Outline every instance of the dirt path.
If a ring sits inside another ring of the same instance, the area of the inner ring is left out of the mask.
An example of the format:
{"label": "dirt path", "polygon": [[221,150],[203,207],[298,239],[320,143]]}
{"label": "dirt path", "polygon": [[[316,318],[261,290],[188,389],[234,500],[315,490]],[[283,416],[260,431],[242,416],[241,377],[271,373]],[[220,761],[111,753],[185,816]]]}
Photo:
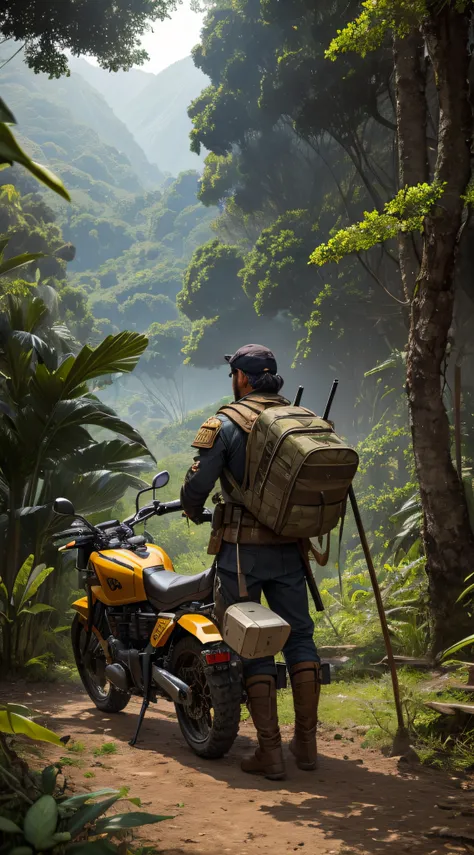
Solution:
{"label": "dirt path", "polygon": [[[239,756],[253,744],[254,731],[249,723],[242,724],[241,733],[230,755],[221,761],[201,761],[192,754],[181,737],[172,706],[163,701],[149,710],[138,748],[131,749],[126,742],[134,731],[139,705],[133,700],[125,713],[109,717],[97,711],[85,694],[69,686],[16,686],[0,693],[0,697],[29,704],[44,713],[45,723],[87,745],[87,751],[79,756],[84,766],[65,770],[78,788],[91,790],[104,786],[129,786],[131,795],[140,796],[145,809],[174,816],[173,820],[145,829],[146,840],[164,855],[236,855],[249,854],[276,855],[298,851],[321,855],[346,855],[358,853],[393,855],[409,852],[431,855],[466,850],[465,846],[425,835],[433,827],[447,826],[453,831],[465,829],[473,822],[436,806],[472,802],[472,793],[459,788],[468,786],[446,774],[401,764],[359,747],[359,739],[337,741],[323,730],[320,740],[320,769],[314,773],[302,773],[288,758],[288,780],[277,784],[244,775],[239,768]],[[94,758],[93,749],[106,741],[116,741],[118,753]],[[61,750],[48,747],[46,756],[50,762],[61,757]],[[84,779],[86,769],[94,771],[94,779]],[[284,728],[285,741],[289,739],[290,728]]]}

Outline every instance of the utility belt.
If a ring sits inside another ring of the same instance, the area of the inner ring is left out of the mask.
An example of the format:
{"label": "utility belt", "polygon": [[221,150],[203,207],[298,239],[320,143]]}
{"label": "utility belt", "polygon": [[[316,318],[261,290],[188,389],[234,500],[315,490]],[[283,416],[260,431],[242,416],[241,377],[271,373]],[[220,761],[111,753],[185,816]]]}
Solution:
{"label": "utility belt", "polygon": [[215,506],[211,535],[207,554],[218,555],[222,542],[246,545],[276,545],[296,542],[294,538],[286,537],[276,534],[270,529],[264,526],[251,514],[246,510],[244,506],[230,503],[221,503]]}

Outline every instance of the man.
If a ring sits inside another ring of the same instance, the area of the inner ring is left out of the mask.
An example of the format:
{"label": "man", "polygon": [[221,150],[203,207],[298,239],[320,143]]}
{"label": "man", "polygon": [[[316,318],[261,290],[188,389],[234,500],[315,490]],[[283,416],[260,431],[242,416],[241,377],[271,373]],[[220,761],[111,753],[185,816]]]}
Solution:
{"label": "man", "polygon": [[[220,620],[226,608],[240,600],[237,567],[237,542],[241,571],[245,578],[249,600],[260,601],[263,592],[270,608],[291,625],[291,633],[283,651],[291,679],[295,712],[295,732],[290,747],[300,769],[313,770],[317,765],[316,730],[319,695],[319,660],[313,638],[314,626],[309,613],[305,576],[305,557],[299,543],[277,535],[260,523],[232,499],[232,479],[240,486],[245,478],[246,447],[249,428],[229,407],[226,414],[219,413],[202,426],[193,444],[200,451],[187,475],[181,494],[182,505],[188,517],[199,525],[206,501],[216,482],[220,478],[223,503],[217,507],[213,528],[217,544],[211,554],[216,554],[216,611]],[[254,755],[244,759],[241,766],[244,771],[276,780],[286,777],[277,711],[276,666],[272,656],[243,662],[245,683],[249,708],[257,733],[259,746]],[[245,345],[233,355],[225,357],[230,366],[235,401],[256,406],[256,399],[265,406],[289,405],[279,394],[284,382],[277,372],[277,363],[272,352],[262,345]]]}

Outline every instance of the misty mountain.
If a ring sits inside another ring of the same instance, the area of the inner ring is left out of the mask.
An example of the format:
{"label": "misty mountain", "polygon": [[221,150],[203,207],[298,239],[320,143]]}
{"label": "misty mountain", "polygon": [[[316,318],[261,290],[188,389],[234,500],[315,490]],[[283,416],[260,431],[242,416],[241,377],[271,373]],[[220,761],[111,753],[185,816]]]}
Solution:
{"label": "misty mountain", "polygon": [[[41,159],[66,178],[64,169],[91,174],[93,178],[133,192],[139,192],[141,187],[154,188],[162,184],[163,176],[155,164],[151,163],[124,123],[119,119],[103,96],[80,75],[73,72],[69,78],[64,77],[58,80],[49,80],[46,75],[36,74],[27,67],[21,58],[17,56],[0,71],[0,82],[3,98],[13,111],[18,123],[18,130],[24,142],[29,141],[35,147],[35,157],[39,157],[36,149],[41,149]],[[77,175],[77,181],[68,186],[86,189],[86,183]]]}
{"label": "misty mountain", "polygon": [[92,65],[84,60],[72,60],[71,67],[98,90],[133,135],[151,162],[157,164],[161,170],[175,175],[189,169],[199,169],[207,152],[198,157],[189,150],[189,135],[192,125],[187,115],[187,107],[209,83],[208,79],[194,64],[190,56],[174,63],[157,75],[135,70],[128,72],[110,73]]}
{"label": "misty mountain", "polygon": [[78,74],[83,78],[101,94],[118,117],[127,125],[127,107],[155,77],[154,74],[137,69],[132,69],[128,71],[109,72],[82,58],[70,57],[69,62],[72,73]]}
{"label": "misty mountain", "polygon": [[[173,64],[156,76],[141,92],[131,105],[127,124],[142,147],[150,161],[159,164],[161,169],[175,174],[182,170],[199,168],[206,155],[205,151],[200,158],[189,150],[189,134],[193,125],[187,115],[187,109],[189,105],[209,83],[208,78],[195,66],[190,56]],[[125,121],[125,115],[120,117]]]}

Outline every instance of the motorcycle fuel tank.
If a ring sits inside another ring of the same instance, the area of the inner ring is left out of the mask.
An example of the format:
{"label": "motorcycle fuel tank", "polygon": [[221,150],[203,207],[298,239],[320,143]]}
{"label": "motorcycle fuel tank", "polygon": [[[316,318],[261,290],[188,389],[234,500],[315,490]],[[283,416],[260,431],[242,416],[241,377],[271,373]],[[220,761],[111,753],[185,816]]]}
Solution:
{"label": "motorcycle fuel tank", "polygon": [[91,554],[90,561],[100,584],[92,586],[92,592],[98,600],[107,605],[122,605],[145,601],[147,599],[143,582],[143,569],[153,567],[161,567],[165,570],[173,571],[173,565],[168,555],[156,545],[148,544],[142,549],[135,551],[123,549],[109,549]]}

